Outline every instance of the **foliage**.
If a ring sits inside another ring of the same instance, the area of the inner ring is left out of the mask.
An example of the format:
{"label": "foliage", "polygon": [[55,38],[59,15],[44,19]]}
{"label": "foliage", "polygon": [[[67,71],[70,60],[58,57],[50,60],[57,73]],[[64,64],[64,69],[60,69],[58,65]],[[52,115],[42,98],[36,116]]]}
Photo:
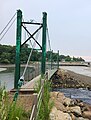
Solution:
{"label": "foliage", "polygon": [[37,93],[39,93],[41,86],[41,77],[40,80],[36,81],[34,87],[34,91]]}
{"label": "foliage", "polygon": [[14,101],[10,103],[7,92],[6,91],[4,88],[0,88],[0,120],[28,120],[29,116],[29,114],[23,109],[21,105],[18,104]]}
{"label": "foliage", "polygon": [[84,61],[81,57],[75,58],[73,55],[73,61]]}
{"label": "foliage", "polygon": [[[0,63],[3,64],[1,63],[6,64],[14,64],[15,62],[15,48],[17,47],[8,45],[1,45],[0,43]],[[31,47],[30,49],[26,43],[25,45],[21,47],[21,63],[26,63],[30,52],[31,51]],[[73,61],[77,61],[75,62],[79,61],[83,61],[85,60],[80,57],[78,58],[73,57],[73,58],[68,55],[67,56],[61,55],[59,55],[59,61],[64,61],[62,60],[66,61],[70,61],[68,62]],[[42,53],[36,50],[33,50],[33,52],[30,60],[33,61],[41,61],[42,55]],[[46,58],[47,61],[51,61],[50,60],[52,56],[52,61],[56,62],[57,60],[57,58],[58,54],[56,53],[52,53],[51,51],[47,51]]]}
{"label": "foliage", "polygon": [[[41,103],[38,116],[37,120],[49,120],[49,115],[51,110],[53,106],[53,102],[49,102],[50,96],[50,82],[49,81],[45,81],[44,84],[44,90]],[[37,85],[39,85],[35,87],[37,87],[36,90],[39,90],[36,92],[39,92],[40,84],[42,83],[39,81]]]}
{"label": "foliage", "polygon": [[0,44],[0,63],[8,64],[13,63],[15,62],[14,57],[15,59],[15,46],[3,45]]}
{"label": "foliage", "polygon": [[71,61],[71,57],[68,55],[67,57],[66,55],[65,61],[70,62]]}

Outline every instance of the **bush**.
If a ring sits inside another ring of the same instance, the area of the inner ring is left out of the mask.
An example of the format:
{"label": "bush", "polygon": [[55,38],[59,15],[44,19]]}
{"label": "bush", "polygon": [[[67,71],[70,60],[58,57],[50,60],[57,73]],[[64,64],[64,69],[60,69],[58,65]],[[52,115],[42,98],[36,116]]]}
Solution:
{"label": "bush", "polygon": [[1,88],[0,89],[0,120],[28,120],[29,116],[29,114],[27,114],[27,112],[23,109],[21,105],[17,104],[17,102],[13,101],[11,104],[8,97],[8,95],[5,89]]}
{"label": "bush", "polygon": [[[49,102],[50,96],[50,82],[49,81],[45,81],[44,84],[44,89],[41,103],[38,116],[37,120],[49,120],[49,115],[51,110],[53,106],[53,102]],[[37,89],[39,93],[40,83],[42,82],[38,82],[38,86]]]}

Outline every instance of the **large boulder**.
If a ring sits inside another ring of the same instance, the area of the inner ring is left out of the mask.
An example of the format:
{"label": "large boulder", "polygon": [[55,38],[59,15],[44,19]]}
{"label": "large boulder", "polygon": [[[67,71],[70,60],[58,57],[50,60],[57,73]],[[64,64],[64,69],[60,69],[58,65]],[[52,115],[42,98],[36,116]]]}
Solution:
{"label": "large boulder", "polygon": [[50,120],[72,120],[71,116],[67,113],[65,113],[62,111],[56,109],[56,107],[53,107],[51,112],[50,115]]}
{"label": "large boulder", "polygon": [[78,117],[74,116],[71,112],[70,115],[72,119],[73,120],[89,120],[89,119],[81,117]]}
{"label": "large boulder", "polygon": [[65,98],[63,104],[66,106],[70,106],[71,102],[71,99],[69,98]]}
{"label": "large boulder", "polygon": [[73,120],[77,119],[76,118],[76,116],[74,114],[70,113],[70,115],[72,119]]}
{"label": "large boulder", "polygon": [[81,117],[79,117],[74,120],[89,120],[89,119]]}
{"label": "large boulder", "polygon": [[56,115],[57,111],[56,107],[53,107],[51,112],[49,116],[50,118],[50,120],[56,120]]}
{"label": "large boulder", "polygon": [[63,103],[65,98],[66,98],[63,93],[59,92],[58,92],[57,96],[57,100],[62,103]]}
{"label": "large boulder", "polygon": [[57,98],[57,94],[60,92],[50,92],[50,97],[53,98]]}
{"label": "large boulder", "polygon": [[75,107],[70,107],[69,109],[71,113],[72,113],[76,116],[79,117],[77,116],[82,116],[81,109],[79,106],[73,106]]}
{"label": "large boulder", "polygon": [[56,100],[54,101],[54,105],[57,109],[58,110],[62,111],[66,111],[66,107],[60,102]]}
{"label": "large boulder", "polygon": [[65,113],[61,111],[58,110],[56,114],[56,119],[54,120],[72,120],[71,116],[67,113]]}
{"label": "large boulder", "polygon": [[56,100],[61,102],[62,104],[65,98],[64,94],[60,92],[50,92],[50,96],[53,101],[55,101]]}
{"label": "large boulder", "polygon": [[89,118],[89,120],[91,120],[91,111],[84,111],[83,114],[84,119],[85,118]]}

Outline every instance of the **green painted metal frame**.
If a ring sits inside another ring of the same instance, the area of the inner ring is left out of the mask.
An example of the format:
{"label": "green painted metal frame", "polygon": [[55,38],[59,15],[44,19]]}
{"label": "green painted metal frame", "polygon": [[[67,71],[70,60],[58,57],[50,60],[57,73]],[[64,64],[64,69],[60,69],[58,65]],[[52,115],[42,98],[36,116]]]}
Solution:
{"label": "green painted metal frame", "polygon": [[31,36],[33,36],[43,27],[41,26],[28,38],[21,46],[21,47],[29,40],[33,37]]}
{"label": "green painted metal frame", "polygon": [[53,54],[53,49],[51,52],[51,70],[52,68],[53,64],[52,66],[53,60],[52,61]]}
{"label": "green painted metal frame", "polygon": [[[44,75],[45,74],[46,66],[45,67],[46,61],[46,35],[47,21],[47,13],[45,12],[43,12],[43,23],[36,23],[26,22],[22,22],[22,12],[23,11],[19,10],[17,12],[17,26],[16,41],[16,54],[15,69],[15,75],[14,88],[17,89],[18,87],[18,82],[20,78],[20,57],[21,47],[31,38],[33,38],[38,45],[39,45],[42,50],[42,56],[41,71],[41,75]],[[33,34],[29,33],[29,31],[25,29],[30,35],[30,36],[21,46],[21,39],[22,29],[22,25],[24,28],[23,24],[30,24],[41,25]],[[42,48],[40,45],[35,39],[33,36],[39,31],[43,26],[42,35]]]}
{"label": "green painted metal frame", "polygon": [[17,89],[18,87],[18,81],[20,77],[20,58],[21,44],[21,38],[22,28],[21,24],[22,26],[22,12],[23,11],[19,10],[17,12],[17,27],[16,40],[16,54],[15,67],[15,75],[14,88]]}
{"label": "green painted metal frame", "polygon": [[46,65],[46,35],[47,21],[47,13],[45,12],[43,12],[43,23],[42,36],[42,56],[41,69],[41,75],[43,78],[44,73],[45,75]]}
{"label": "green painted metal frame", "polygon": [[30,36],[32,36],[32,37],[34,40],[40,47],[42,49],[41,45],[37,42],[37,41],[32,35],[27,29],[26,27],[22,25],[23,27],[27,32]]}
{"label": "green painted metal frame", "polygon": [[59,51],[58,49],[57,60],[57,69],[59,69]]}

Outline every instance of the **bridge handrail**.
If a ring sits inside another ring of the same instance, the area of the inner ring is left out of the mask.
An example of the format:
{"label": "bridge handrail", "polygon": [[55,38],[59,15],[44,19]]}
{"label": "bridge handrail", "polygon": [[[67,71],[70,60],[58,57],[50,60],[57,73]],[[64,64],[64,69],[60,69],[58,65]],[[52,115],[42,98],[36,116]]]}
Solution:
{"label": "bridge handrail", "polygon": [[43,95],[44,85],[44,81],[46,80],[42,79],[41,82],[42,80],[42,85],[38,94],[34,94],[34,102],[32,106],[31,117],[30,115],[30,120],[36,120],[38,116],[41,104],[41,100],[43,99],[41,99]]}

